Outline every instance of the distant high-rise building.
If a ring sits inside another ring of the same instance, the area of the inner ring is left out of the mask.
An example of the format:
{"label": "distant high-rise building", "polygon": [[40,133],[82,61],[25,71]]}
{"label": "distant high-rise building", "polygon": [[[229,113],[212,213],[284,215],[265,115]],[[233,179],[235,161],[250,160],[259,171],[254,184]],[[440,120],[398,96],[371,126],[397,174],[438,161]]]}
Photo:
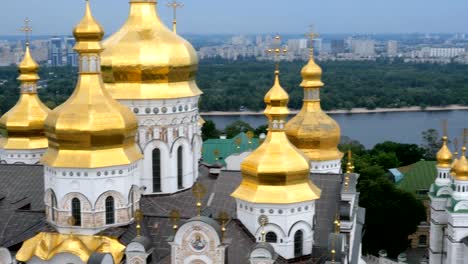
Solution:
{"label": "distant high-rise building", "polygon": [[343,40],[332,40],[331,43],[331,52],[334,54],[344,53],[345,51],[345,41]]}
{"label": "distant high-rise building", "polygon": [[376,41],[372,40],[353,39],[351,42],[351,50],[353,54],[367,57],[376,55],[375,54],[375,42]]}
{"label": "distant high-rise building", "polygon": [[323,39],[319,38],[318,38],[314,40],[314,42],[313,46],[316,53],[318,54],[322,52],[323,44]]}
{"label": "distant high-rise building", "polygon": [[63,65],[62,56],[63,56],[62,47],[62,38],[58,37],[54,37],[49,40],[49,60],[51,65],[54,66],[59,66]]}
{"label": "distant high-rise building", "polygon": [[289,51],[293,52],[297,52],[301,50],[307,49],[308,45],[308,40],[306,39],[291,39],[287,41],[288,44],[287,44]]}
{"label": "distant high-rise building", "polygon": [[65,49],[66,63],[68,66],[72,66],[75,67],[78,65],[77,62],[77,54],[74,50],[73,47],[74,47],[76,42],[74,38],[72,37],[66,37],[65,40]]}
{"label": "distant high-rise building", "polygon": [[398,42],[393,40],[391,40],[387,42],[387,54],[389,57],[393,57],[397,56],[398,52]]}

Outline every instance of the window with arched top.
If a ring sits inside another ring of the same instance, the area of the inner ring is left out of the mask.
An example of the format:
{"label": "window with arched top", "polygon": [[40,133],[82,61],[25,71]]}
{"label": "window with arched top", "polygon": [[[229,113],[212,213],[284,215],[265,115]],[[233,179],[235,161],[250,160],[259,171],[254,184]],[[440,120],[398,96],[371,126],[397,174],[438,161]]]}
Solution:
{"label": "window with arched top", "polygon": [[277,243],[277,235],[273,232],[268,232],[265,237],[266,242],[271,243]]}
{"label": "window with arched top", "polygon": [[56,219],[55,215],[57,206],[57,199],[54,193],[52,191],[51,194],[51,220],[54,222]]}
{"label": "window with arched top", "polygon": [[115,210],[114,199],[112,196],[108,196],[105,201],[105,209],[106,223],[107,225],[116,223],[115,222]]}
{"label": "window with arched top", "polygon": [[71,202],[72,214],[73,219],[74,217],[74,225],[77,226],[81,226],[81,203],[79,199],[77,198],[73,198]]}
{"label": "window with arched top", "polygon": [[419,246],[423,247],[427,246],[427,236],[423,235],[421,235],[420,237],[419,235],[418,242]]}
{"label": "window with arched top", "polygon": [[294,235],[294,255],[295,257],[299,257],[303,255],[303,232],[300,230],[298,230]]}
{"label": "window with arched top", "polygon": [[131,213],[130,211],[131,218],[134,218],[135,214],[134,197],[134,192],[133,187],[130,191],[129,196],[129,200],[131,207]]}
{"label": "window with arched top", "polygon": [[178,189],[183,189],[183,149],[181,145],[177,150],[177,179]]}
{"label": "window with arched top", "polygon": [[152,153],[153,176],[153,192],[161,192],[161,152],[159,148],[155,148]]}

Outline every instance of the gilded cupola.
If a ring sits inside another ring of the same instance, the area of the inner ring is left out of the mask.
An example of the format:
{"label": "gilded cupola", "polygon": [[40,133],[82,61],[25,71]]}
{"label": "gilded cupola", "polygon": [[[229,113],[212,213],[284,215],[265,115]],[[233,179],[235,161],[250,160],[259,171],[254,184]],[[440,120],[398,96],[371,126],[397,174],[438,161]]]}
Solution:
{"label": "gilded cupola", "polygon": [[39,66],[32,57],[30,51],[29,43],[27,41],[24,58],[19,65],[19,75],[18,79],[20,82],[20,96],[18,101],[14,107],[0,118],[0,128],[2,131],[3,137],[1,141],[1,148],[6,149],[14,149],[18,150],[33,149],[40,149],[47,148],[48,144],[44,129],[44,124],[50,109],[42,103],[37,93],[37,83],[39,79],[38,72]]}
{"label": "gilded cupola", "polygon": [[448,137],[444,135],[442,138],[443,143],[441,149],[438,151],[436,156],[437,160],[437,166],[441,168],[450,168],[452,165],[453,160],[453,156],[447,145],[448,139]]}
{"label": "gilded cupola", "polygon": [[338,123],[330,117],[321,109],[320,98],[320,90],[324,85],[321,80],[322,70],[315,62],[312,47],[310,53],[310,58],[306,66],[302,69],[301,73],[303,80],[300,85],[304,90],[303,106],[299,113],[286,124],[286,132],[290,141],[298,148],[304,152],[311,161],[322,161],[341,160],[344,154],[337,149],[341,138],[341,132]]}
{"label": "gilded cupola", "polygon": [[241,170],[243,179],[240,185],[232,195],[234,197],[246,201],[254,203],[287,204],[315,200],[320,198],[321,190],[309,179],[310,171],[309,160],[288,140],[284,128],[289,111],[287,107],[289,97],[286,91],[281,87],[279,79],[279,71],[276,71],[274,84],[265,97],[266,108],[265,113],[269,121],[269,127],[267,136],[263,144],[260,146],[241,163]]}
{"label": "gilded cupola", "polygon": [[45,165],[52,167],[83,168],[96,168],[112,166],[127,165],[139,160],[142,156],[135,142],[137,123],[136,118],[130,110],[114,100],[104,88],[100,68],[100,54],[103,49],[100,42],[105,33],[99,23],[93,18],[88,1],[86,1],[86,9],[84,17],[75,28],[73,32],[76,39],[75,49],[79,54],[79,77],[75,90],[69,99],[50,113],[46,121],[46,133],[49,140],[49,148],[42,160]]}
{"label": "gilded cupola", "polygon": [[120,30],[108,38],[103,44],[105,49],[102,55],[102,68],[104,81],[107,89],[115,99],[168,99],[198,96],[202,93],[195,82],[195,78],[198,68],[198,60],[196,52],[190,43],[166,27],[160,19],[156,10],[157,0],[131,0],[129,17]]}
{"label": "gilded cupola", "polygon": [[455,176],[454,176],[456,180],[463,181],[468,181],[468,161],[466,157],[466,146],[463,146],[461,156],[458,161],[454,168]]}

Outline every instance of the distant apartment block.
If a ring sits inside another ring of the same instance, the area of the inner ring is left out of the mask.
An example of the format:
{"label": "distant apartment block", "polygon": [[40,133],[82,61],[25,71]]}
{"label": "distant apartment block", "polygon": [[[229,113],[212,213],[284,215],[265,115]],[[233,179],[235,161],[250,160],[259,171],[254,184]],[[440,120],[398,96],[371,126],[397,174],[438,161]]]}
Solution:
{"label": "distant apartment block", "polygon": [[372,57],[376,55],[375,48],[375,42],[374,40],[370,40],[352,39],[350,43],[351,45],[351,52],[355,55],[366,57]]}
{"label": "distant apartment block", "polygon": [[49,64],[52,66],[61,66],[65,65],[77,67],[77,55],[73,48],[75,44],[75,39],[72,37],[64,37],[66,38],[58,37],[54,37],[49,40]]}
{"label": "distant apartment block", "polygon": [[394,40],[391,40],[387,42],[387,56],[392,57],[394,57],[398,55],[398,42]]}
{"label": "distant apartment block", "polygon": [[341,40],[331,40],[331,50],[332,54],[336,54],[345,53],[345,42],[342,38]]}

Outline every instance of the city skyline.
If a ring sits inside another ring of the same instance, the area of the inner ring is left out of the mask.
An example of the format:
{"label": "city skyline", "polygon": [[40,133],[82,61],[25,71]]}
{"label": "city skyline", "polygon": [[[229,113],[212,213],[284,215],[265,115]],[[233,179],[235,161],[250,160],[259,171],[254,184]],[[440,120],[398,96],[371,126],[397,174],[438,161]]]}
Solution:
{"label": "city skyline", "polygon": [[[197,2],[189,1],[183,1],[185,6],[178,11],[179,30],[182,34],[248,34],[280,32],[281,33],[294,34],[306,32],[310,24],[314,24],[318,32],[337,34],[344,33],[373,34],[412,33],[449,33],[466,32],[467,19],[463,11],[468,9],[468,2],[461,0],[451,1],[450,5],[446,4],[442,5],[435,0],[417,0],[409,2],[402,0],[389,1],[384,3],[370,0],[348,1],[330,0],[325,3],[317,1],[297,0],[294,5],[282,4],[272,5],[271,1],[259,0],[254,2],[243,0],[232,2],[224,2],[212,0],[202,0]],[[21,35],[19,30],[25,17],[29,17],[33,22],[33,35],[70,35],[73,27],[79,19],[83,6],[82,1],[30,0],[26,9],[12,2],[4,3],[0,13],[3,19],[0,29],[0,35]],[[128,9],[128,1],[112,1],[112,12],[108,12],[111,0],[95,0],[91,2],[95,16],[101,21],[107,34],[114,32],[120,27],[127,17]],[[158,1],[158,12],[164,22],[169,26],[172,18],[172,10],[165,6],[168,1]],[[69,10],[66,12],[55,12],[55,10]]]}

